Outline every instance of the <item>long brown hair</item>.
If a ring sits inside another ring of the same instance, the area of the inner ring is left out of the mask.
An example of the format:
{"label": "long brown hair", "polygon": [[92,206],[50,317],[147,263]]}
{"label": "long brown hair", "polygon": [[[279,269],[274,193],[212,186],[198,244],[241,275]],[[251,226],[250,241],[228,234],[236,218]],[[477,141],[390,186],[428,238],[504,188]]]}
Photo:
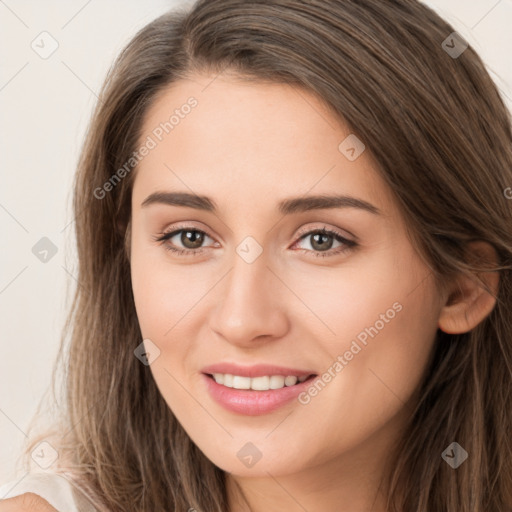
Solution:
{"label": "long brown hair", "polygon": [[[51,443],[58,449],[62,467],[91,498],[99,510],[189,511],[225,512],[228,508],[224,472],[208,460],[189,438],[161,396],[149,370],[133,354],[142,340],[132,295],[129,258],[125,249],[129,241],[130,202],[134,171],[128,172],[100,199],[97,191],[127,162],[140,143],[142,120],[157,95],[172,83],[195,72],[221,73],[228,70],[241,79],[291,84],[317,94],[350,128],[373,154],[408,225],[410,236],[441,285],[460,273],[476,276],[481,267],[470,260],[465,249],[467,241],[482,240],[493,246],[499,258],[499,291],[494,309],[477,327],[461,335],[438,333],[406,434],[390,463],[385,483],[389,512],[501,512],[512,505],[512,202],[506,192],[512,185],[512,139],[510,114],[479,56],[470,46],[458,56],[450,55],[443,43],[455,30],[428,7],[415,0],[201,0],[188,8],[175,9],[145,26],[124,49],[109,72],[89,128],[76,175],[74,206],[78,261],[78,285],[62,341],[62,361],[66,369],[66,403]],[[454,471],[440,455],[455,440],[470,454],[466,462]],[[42,439],[51,439],[48,433],[32,441],[26,455]]]}

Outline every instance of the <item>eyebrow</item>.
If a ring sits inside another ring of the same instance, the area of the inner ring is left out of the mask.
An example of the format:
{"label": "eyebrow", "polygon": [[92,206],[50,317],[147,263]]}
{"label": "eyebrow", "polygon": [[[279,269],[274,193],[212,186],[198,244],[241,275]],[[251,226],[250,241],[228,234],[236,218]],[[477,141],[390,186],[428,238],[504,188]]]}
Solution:
{"label": "eyebrow", "polygon": [[[309,196],[285,199],[278,203],[278,210],[281,214],[286,215],[320,209],[347,208],[358,208],[376,215],[382,214],[379,208],[364,200],[346,195],[323,195]],[[216,202],[209,197],[185,192],[154,192],[147,197],[141,204],[142,208],[154,204],[159,204],[188,207],[215,213],[217,212]]]}

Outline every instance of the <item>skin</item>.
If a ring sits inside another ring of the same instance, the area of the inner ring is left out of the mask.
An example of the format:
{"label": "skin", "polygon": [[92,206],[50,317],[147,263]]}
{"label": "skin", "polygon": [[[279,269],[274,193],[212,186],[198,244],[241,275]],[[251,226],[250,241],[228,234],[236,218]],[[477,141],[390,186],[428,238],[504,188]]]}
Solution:
{"label": "skin", "polygon": [[0,500],[0,512],[58,512],[55,508],[50,505],[47,501],[38,495],[30,492],[11,498],[3,500]]}
{"label": "skin", "polygon": [[[161,355],[149,366],[162,396],[194,442],[211,461],[228,473],[229,511],[384,511],[384,496],[378,490],[386,459],[401,433],[432,348],[437,328],[459,333],[471,329],[491,311],[495,300],[471,281],[460,281],[440,292],[429,269],[411,243],[393,197],[378,173],[378,165],[367,149],[354,161],[349,161],[337,147],[351,132],[314,94],[282,84],[244,83],[225,73],[217,77],[196,74],[171,86],[154,101],[143,122],[141,142],[192,95],[199,104],[142,160],[137,169],[132,193],[131,260],[133,291],[142,335],[158,346]],[[208,395],[200,371],[208,364],[231,361],[242,365],[266,363],[312,370],[320,375],[348,350],[358,334],[375,323],[397,301],[403,307],[306,406],[294,401],[273,412],[258,416],[246,416],[225,410]],[[286,198],[337,192],[365,200],[380,209],[380,215],[352,207],[314,210],[284,216],[277,211],[277,203]],[[140,205],[156,191],[183,191],[208,196],[218,205],[218,213],[162,204]],[[155,240],[161,233],[176,230],[179,223],[206,233],[200,254],[179,256],[166,249],[165,244],[190,249],[178,235],[163,243]],[[333,237],[329,257],[319,257],[312,235],[298,236],[299,230],[312,231],[326,226],[359,245],[335,255],[341,244]],[[264,249],[252,264],[239,257],[235,248],[249,235]],[[255,465],[247,468],[236,454],[249,441],[263,454]],[[243,503],[236,488],[243,489],[251,508]],[[489,286],[497,286],[496,276],[489,276]],[[485,246],[477,245],[482,254],[490,254]]]}

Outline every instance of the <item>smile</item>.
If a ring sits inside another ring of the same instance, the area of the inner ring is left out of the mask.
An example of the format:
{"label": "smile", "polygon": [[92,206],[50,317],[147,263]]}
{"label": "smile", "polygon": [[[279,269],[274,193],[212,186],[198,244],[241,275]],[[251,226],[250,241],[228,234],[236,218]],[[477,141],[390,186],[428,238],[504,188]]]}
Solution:
{"label": "smile", "polygon": [[250,390],[263,391],[274,390],[296,385],[297,382],[301,383],[308,379],[309,376],[289,376],[277,375],[253,377],[254,378],[229,374],[215,373],[212,376],[216,383],[227,387],[242,390]]}
{"label": "smile", "polygon": [[311,383],[318,375],[311,371],[267,365],[242,366],[229,363],[223,363],[203,368],[201,375],[204,383],[206,392],[214,402],[230,412],[248,416],[268,414],[294,401],[298,404],[297,397],[309,387]]}

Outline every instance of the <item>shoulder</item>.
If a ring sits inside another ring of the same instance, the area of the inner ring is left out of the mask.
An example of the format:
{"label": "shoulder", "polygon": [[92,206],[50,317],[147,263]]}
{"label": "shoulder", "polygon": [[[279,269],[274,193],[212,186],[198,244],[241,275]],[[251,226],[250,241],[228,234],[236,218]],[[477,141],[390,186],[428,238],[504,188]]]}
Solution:
{"label": "shoulder", "polygon": [[56,509],[60,512],[79,512],[73,495],[71,482],[63,475],[54,473],[28,473],[23,476],[15,480],[9,481],[0,485],[0,500],[18,496],[27,493],[33,493],[38,495],[45,499]]}

